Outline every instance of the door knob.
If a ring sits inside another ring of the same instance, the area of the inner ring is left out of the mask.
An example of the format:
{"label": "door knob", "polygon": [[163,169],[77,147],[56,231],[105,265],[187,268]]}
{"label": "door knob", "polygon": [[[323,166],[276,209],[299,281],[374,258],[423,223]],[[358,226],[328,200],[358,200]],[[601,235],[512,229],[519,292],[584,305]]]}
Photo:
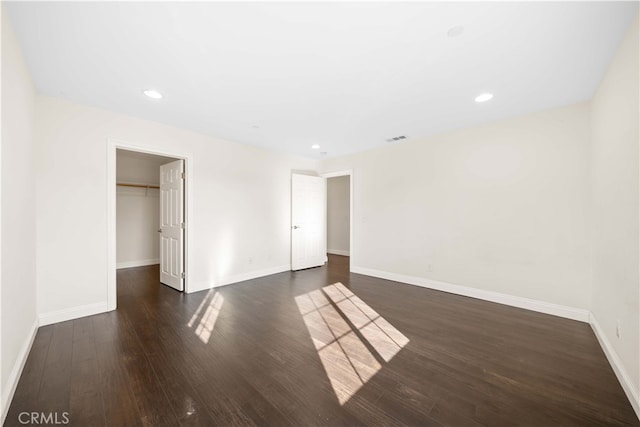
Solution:
{"label": "door knob", "polygon": [[164,231],[161,229],[156,230],[160,233],[161,233]]}
{"label": "door knob", "polygon": [[296,225],[295,225],[294,224],[293,229],[297,229],[302,227]]}

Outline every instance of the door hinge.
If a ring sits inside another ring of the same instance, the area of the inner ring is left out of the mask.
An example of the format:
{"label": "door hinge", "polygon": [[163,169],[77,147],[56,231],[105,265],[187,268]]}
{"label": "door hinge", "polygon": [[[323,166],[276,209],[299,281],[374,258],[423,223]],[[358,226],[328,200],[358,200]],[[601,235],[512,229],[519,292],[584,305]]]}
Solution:
{"label": "door hinge", "polygon": [[181,222],[180,227],[183,229],[187,228],[185,227],[185,223],[183,222]]}
{"label": "door hinge", "polygon": [[181,177],[184,181],[185,177],[185,172],[182,172],[181,175]]}
{"label": "door hinge", "polygon": [[186,278],[186,273],[184,272],[181,273],[181,278],[184,279]]}

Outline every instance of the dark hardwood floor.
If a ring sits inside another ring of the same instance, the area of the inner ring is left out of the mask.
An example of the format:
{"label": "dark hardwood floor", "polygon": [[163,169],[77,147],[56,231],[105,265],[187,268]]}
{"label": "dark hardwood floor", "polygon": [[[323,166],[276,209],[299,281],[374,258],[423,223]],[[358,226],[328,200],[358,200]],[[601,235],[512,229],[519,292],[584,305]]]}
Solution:
{"label": "dark hardwood floor", "polygon": [[287,272],[186,296],[160,284],[157,265],[118,271],[118,311],[43,327],[39,329],[4,425],[18,427],[20,412],[41,412],[68,413],[71,426],[194,425],[334,426],[351,425],[504,426],[635,426],[640,425],[590,327],[586,324],[460,296],[348,273],[348,257],[331,256],[329,266],[292,273]]}

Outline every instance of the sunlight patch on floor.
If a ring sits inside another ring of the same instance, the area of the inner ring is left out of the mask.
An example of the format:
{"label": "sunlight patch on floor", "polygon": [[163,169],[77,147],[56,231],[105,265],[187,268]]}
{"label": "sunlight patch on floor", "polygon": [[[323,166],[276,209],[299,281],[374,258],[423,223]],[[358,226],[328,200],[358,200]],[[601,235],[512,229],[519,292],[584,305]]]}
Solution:
{"label": "sunlight patch on floor", "polygon": [[205,297],[191,318],[188,324],[188,328],[195,328],[194,332],[203,343],[207,344],[213,331],[217,319],[224,302],[224,297],[220,293],[213,290],[210,290]]}
{"label": "sunlight patch on floor", "polygon": [[374,310],[339,282],[296,297],[295,299],[319,356],[339,402],[343,405],[368,381],[381,369],[382,365],[362,339],[377,353],[381,361],[388,362],[410,341]]}

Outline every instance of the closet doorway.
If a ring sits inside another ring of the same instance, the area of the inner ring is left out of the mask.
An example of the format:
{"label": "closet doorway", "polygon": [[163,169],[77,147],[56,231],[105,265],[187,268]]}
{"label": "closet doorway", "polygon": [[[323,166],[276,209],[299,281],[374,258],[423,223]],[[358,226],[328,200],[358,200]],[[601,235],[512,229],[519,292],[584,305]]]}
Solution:
{"label": "closet doorway", "polygon": [[189,238],[188,225],[192,220],[191,198],[193,187],[189,184],[194,174],[190,168],[193,160],[191,156],[144,147],[138,147],[112,138],[108,139],[107,176],[108,189],[107,194],[107,265],[108,269],[107,290],[108,310],[115,310],[117,305],[116,272],[120,269],[140,267],[158,269],[159,282],[181,291],[189,292],[188,272],[191,266],[189,256],[192,242]]}
{"label": "closet doorway", "polygon": [[177,160],[172,158],[118,149],[116,154],[116,268],[119,269],[160,264],[160,250],[158,231],[160,224],[160,166]]}
{"label": "closet doorway", "polygon": [[184,230],[185,226],[184,205],[184,160],[171,157],[116,148],[115,205],[116,209],[116,270],[152,266],[159,269],[160,282],[180,291],[184,291]]}
{"label": "closet doorway", "polygon": [[353,246],[353,171],[334,172],[321,175],[326,178],[326,193],[327,201],[326,206],[327,212],[326,216],[327,220],[327,253],[329,262],[344,263],[351,265],[350,261],[352,256]]}

